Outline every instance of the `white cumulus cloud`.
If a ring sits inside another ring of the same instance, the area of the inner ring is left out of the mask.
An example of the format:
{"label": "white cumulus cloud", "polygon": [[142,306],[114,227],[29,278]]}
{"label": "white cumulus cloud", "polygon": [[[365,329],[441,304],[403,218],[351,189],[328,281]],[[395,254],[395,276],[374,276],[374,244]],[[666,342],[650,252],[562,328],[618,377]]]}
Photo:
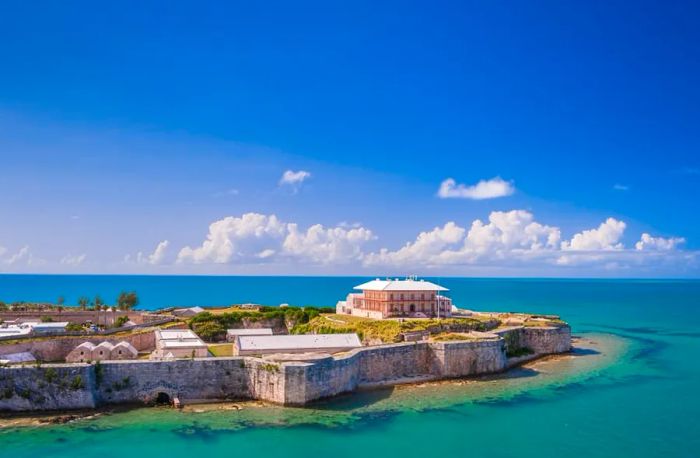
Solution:
{"label": "white cumulus cloud", "polygon": [[168,248],[170,244],[169,240],[164,240],[159,243],[151,254],[145,254],[141,252],[138,252],[136,258],[136,262],[140,264],[147,264],[156,265],[163,264],[166,259]]}
{"label": "white cumulus cloud", "polygon": [[436,227],[430,231],[421,232],[418,236],[415,241],[406,243],[404,246],[396,251],[390,251],[384,247],[377,253],[370,254],[364,262],[368,265],[409,265],[412,263],[431,263],[447,249],[452,246],[460,242],[463,238],[466,230],[453,222],[448,222],[442,227]]}
{"label": "white cumulus cloud", "polygon": [[496,211],[491,213],[487,224],[478,219],[473,221],[468,231],[452,222],[428,232],[422,232],[416,240],[395,251],[384,249],[367,257],[366,264],[415,265],[471,264],[481,261],[505,260],[510,261],[536,257],[558,249],[561,236],[559,228],[535,222],[532,214],[524,210],[513,210],[506,212]]}
{"label": "white cumulus cloud", "polygon": [[288,185],[296,189],[306,180],[311,177],[311,173],[307,171],[303,170],[294,171],[292,170],[286,170],[282,175],[279,181],[280,186]]}
{"label": "white cumulus cloud", "polygon": [[78,266],[82,264],[86,258],[86,254],[74,255],[69,254],[60,259],[59,263],[63,265],[74,266]]}
{"label": "white cumulus cloud", "polygon": [[677,247],[685,242],[685,238],[675,237],[668,238],[658,237],[654,237],[647,233],[643,233],[639,241],[635,245],[635,249],[639,251],[669,251],[677,249]]}
{"label": "white cumulus cloud", "polygon": [[562,250],[583,251],[618,250],[624,248],[620,240],[626,227],[625,223],[614,218],[610,217],[604,222],[600,224],[598,228],[594,229],[585,230],[574,235],[571,240],[562,242]]}
{"label": "white cumulus cloud", "polygon": [[297,224],[287,224],[288,233],[282,245],[285,254],[291,255],[307,259],[313,262],[324,264],[330,264],[343,263],[361,259],[363,255],[362,245],[375,238],[371,231],[363,227],[349,229],[342,227],[335,227],[327,228],[320,224],[316,224],[310,227],[305,231],[299,231]]}
{"label": "white cumulus cloud", "polygon": [[182,248],[177,257],[177,262],[204,263],[210,262],[222,264],[229,263],[238,259],[246,259],[251,258],[269,248],[270,245],[277,245],[279,240],[285,236],[286,226],[274,215],[267,215],[256,213],[247,213],[239,217],[229,216],[210,224],[206,238],[200,246]]}
{"label": "white cumulus cloud", "polygon": [[512,181],[506,181],[499,177],[496,177],[489,180],[480,180],[477,184],[473,185],[458,184],[453,178],[448,178],[443,181],[439,187],[437,195],[441,198],[458,198],[478,200],[497,198],[511,195],[516,191]]}
{"label": "white cumulus cloud", "polygon": [[39,258],[34,256],[27,244],[19,250],[4,260],[3,262],[9,266],[42,266],[46,264],[46,260]]}
{"label": "white cumulus cloud", "polygon": [[5,260],[5,263],[9,265],[13,265],[21,263],[26,261],[27,264],[29,264],[32,256],[29,250],[29,246],[24,245],[19,251],[15,253]]}
{"label": "white cumulus cloud", "polygon": [[229,216],[211,224],[206,238],[200,246],[192,247],[187,246],[180,250],[177,259],[178,263],[217,263],[222,264],[259,262],[263,260],[269,262],[286,258],[292,258],[301,261],[322,264],[339,264],[361,259],[363,255],[362,245],[375,238],[371,231],[363,227],[326,227],[317,223],[304,230],[299,229],[298,224],[281,222],[275,215],[267,215],[255,213],[247,213],[238,217]]}

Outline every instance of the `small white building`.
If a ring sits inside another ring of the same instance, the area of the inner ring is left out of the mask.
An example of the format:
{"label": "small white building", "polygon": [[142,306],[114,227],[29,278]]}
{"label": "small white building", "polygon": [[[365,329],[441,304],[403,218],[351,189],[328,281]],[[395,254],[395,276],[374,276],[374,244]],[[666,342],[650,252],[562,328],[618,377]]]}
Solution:
{"label": "small white building", "polygon": [[6,325],[0,326],[0,338],[4,337],[7,338],[17,337],[29,335],[32,331],[31,326],[23,324],[13,324],[11,325]]}
{"label": "small white building", "polygon": [[273,335],[273,330],[270,328],[260,328],[256,329],[227,329],[227,342],[235,342],[236,336],[252,336],[265,335],[269,336]]}
{"label": "small white building", "polygon": [[31,325],[33,333],[38,334],[55,334],[62,333],[66,332],[66,328],[70,322],[38,322]]}
{"label": "small white building", "polygon": [[186,329],[169,329],[163,330],[159,329],[155,331],[156,349],[151,355],[151,359],[175,358],[198,357],[208,357],[208,347],[192,330]]}
{"label": "small white building", "polygon": [[195,307],[183,308],[179,308],[172,311],[173,315],[181,317],[192,317],[196,315],[205,311],[205,309],[196,305]]}
{"label": "small white building", "polygon": [[91,342],[83,342],[74,348],[66,357],[66,361],[70,363],[75,362],[87,362],[93,360],[93,352],[96,345]]}
{"label": "small white building", "polygon": [[13,353],[2,355],[0,355],[0,365],[21,364],[33,363],[37,361],[31,352],[19,352],[17,353]]}
{"label": "small white building", "polygon": [[253,336],[237,336],[234,345],[234,354],[243,356],[250,355],[261,355],[279,353],[336,353],[362,347],[358,334],[352,334],[321,334],[299,335]]}
{"label": "small white building", "polygon": [[66,362],[82,362],[95,361],[118,360],[134,359],[138,358],[138,352],[135,347],[128,342],[124,341],[113,344],[105,341],[96,345],[91,342],[84,342],[75,347],[66,357]]}
{"label": "small white building", "polygon": [[68,322],[39,322],[35,321],[19,322],[15,320],[14,324],[3,323],[0,327],[0,337],[18,337],[32,334],[41,335],[59,334],[65,332]]}

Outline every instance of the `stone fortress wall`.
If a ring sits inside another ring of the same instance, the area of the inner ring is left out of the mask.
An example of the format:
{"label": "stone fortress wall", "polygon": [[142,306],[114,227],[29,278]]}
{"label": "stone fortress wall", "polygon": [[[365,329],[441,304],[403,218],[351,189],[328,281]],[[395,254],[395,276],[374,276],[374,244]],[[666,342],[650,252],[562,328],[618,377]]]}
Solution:
{"label": "stone fortress wall", "polygon": [[12,367],[0,369],[0,411],[69,410],[115,404],[155,402],[158,397],[177,398],[183,401],[256,399],[286,405],[305,405],[315,400],[367,387],[430,380],[464,377],[500,372],[510,366],[505,350],[507,344],[526,346],[535,352],[528,359],[569,351],[571,347],[571,332],[568,326],[556,327],[518,327],[505,330],[502,336],[479,340],[403,343],[360,348],[340,355],[324,357],[304,362],[277,362],[273,360],[250,357],[209,358],[166,361],[112,361],[99,364],[59,364],[36,367]]}

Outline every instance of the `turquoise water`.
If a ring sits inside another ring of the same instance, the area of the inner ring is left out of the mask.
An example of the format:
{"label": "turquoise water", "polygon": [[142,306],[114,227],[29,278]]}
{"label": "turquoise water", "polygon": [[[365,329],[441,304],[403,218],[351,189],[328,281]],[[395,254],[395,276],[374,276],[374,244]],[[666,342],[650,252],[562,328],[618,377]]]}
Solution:
{"label": "turquoise water", "polygon": [[[241,411],[177,412],[170,410],[143,409],[56,426],[11,427],[0,430],[0,457],[122,457],[126,455],[183,457],[213,455],[358,457],[362,455],[389,457],[461,456],[518,457],[579,456],[700,457],[699,395],[700,381],[700,285],[698,281],[475,279],[442,278],[456,303],[465,308],[559,313],[572,324],[574,332],[591,340],[597,345],[575,357],[517,371],[504,378],[371,392],[329,401],[308,409],[246,408]],[[0,300],[50,300],[61,294],[69,298],[99,293],[108,298],[123,288],[138,290],[145,306],[152,308],[176,304],[223,304],[246,301],[277,303],[332,305],[359,280],[355,278],[257,277],[81,277],[0,276]]]}

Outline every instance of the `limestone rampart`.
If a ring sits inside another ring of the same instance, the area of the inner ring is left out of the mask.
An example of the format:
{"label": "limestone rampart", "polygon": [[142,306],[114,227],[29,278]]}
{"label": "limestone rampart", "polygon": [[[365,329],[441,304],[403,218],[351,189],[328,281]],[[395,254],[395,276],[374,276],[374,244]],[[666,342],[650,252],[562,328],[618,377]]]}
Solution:
{"label": "limestone rampart", "polygon": [[[181,401],[255,399],[286,405],[305,405],[312,401],[369,386],[472,376],[502,371],[509,367],[504,338],[493,336],[488,338],[460,341],[404,343],[361,348],[346,353],[305,362],[277,362],[267,359],[248,357],[185,359],[166,361],[109,361],[98,364],[59,364],[36,367],[14,367],[0,368],[0,411],[63,410],[127,403],[150,403],[165,395],[169,400],[178,397]],[[509,330],[518,334],[520,345],[531,345],[535,356],[568,351],[571,344],[570,327],[518,328]]]}

